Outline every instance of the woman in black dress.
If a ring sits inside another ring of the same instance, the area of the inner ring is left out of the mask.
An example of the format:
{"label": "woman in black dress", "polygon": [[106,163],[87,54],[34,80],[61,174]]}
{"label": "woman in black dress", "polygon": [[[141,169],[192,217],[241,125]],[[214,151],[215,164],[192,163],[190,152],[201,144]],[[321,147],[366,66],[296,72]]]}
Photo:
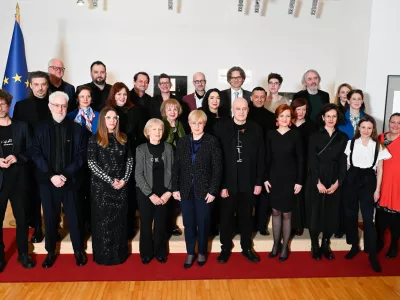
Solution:
{"label": "woman in black dress", "polygon": [[[274,245],[269,257],[274,259],[280,251],[279,261],[283,261],[287,260],[289,253],[288,245],[291,232],[291,212],[293,208],[295,200],[295,196],[301,191],[304,173],[304,149],[301,135],[298,130],[292,130],[290,129],[293,112],[292,108],[285,103],[277,107],[275,113],[278,129],[269,131],[267,134],[266,149],[267,167],[265,187],[270,196],[270,203],[273,211],[272,218]],[[283,233],[283,246],[281,242],[282,231]]]}
{"label": "woman in black dress", "polygon": [[204,111],[207,117],[207,122],[204,131],[207,133],[214,135],[214,128],[217,123],[226,117],[222,115],[224,111],[220,106],[221,93],[218,89],[214,88],[208,90],[203,98],[202,105],[203,106],[199,109]]}
{"label": "woman in black dress", "polygon": [[[139,106],[133,104],[130,100],[130,95],[128,87],[123,82],[117,82],[111,88],[107,102],[107,106],[110,106],[114,108],[119,116],[119,121],[120,131],[126,135],[128,140],[128,144],[133,157],[137,146],[147,141],[144,136],[143,131],[145,123],[145,116],[144,109]],[[134,176],[131,176],[129,182],[127,183],[128,193],[128,198],[127,231],[127,238],[131,240],[134,236],[136,231],[135,224],[136,226],[136,218],[137,202],[136,197]]]}
{"label": "woman in black dress", "polygon": [[126,237],[127,203],[127,185],[133,166],[133,161],[127,141],[127,136],[119,131],[119,117],[115,109],[111,107],[106,107],[100,112],[99,123],[97,134],[91,137],[88,144],[88,165],[92,173],[91,177],[92,215],[92,237],[93,257],[95,262],[102,265],[114,265],[123,263],[126,259],[128,254],[128,246]]}
{"label": "woman in black dress", "polygon": [[[346,154],[344,153],[347,143],[347,135],[336,129],[343,117],[338,106],[334,104],[326,104],[323,108],[318,119],[320,119],[323,127],[320,131],[313,134],[310,138],[308,149],[308,165],[309,173],[306,192],[306,226],[310,232],[312,248],[312,257],[317,260],[321,259],[323,254],[327,259],[332,260],[334,256],[330,248],[330,238],[336,231],[339,225],[340,189],[346,174]],[[321,248],[319,246],[318,236],[322,231],[323,237]]]}
{"label": "woman in black dress", "polygon": [[[317,125],[314,121],[306,119],[308,103],[305,99],[297,98],[292,101],[291,106],[294,112],[294,117],[292,122],[295,126],[292,127],[299,130],[301,134],[303,140],[305,159],[304,157],[305,165],[307,167],[306,157],[308,142],[311,135],[317,131]],[[304,233],[305,214],[305,210],[304,197],[305,189],[302,189],[299,193],[295,198],[295,202],[292,213],[291,223],[293,234],[300,236]],[[305,174],[304,178],[307,178],[308,169],[304,167]]]}
{"label": "woman in black dress", "polygon": [[353,88],[347,83],[343,83],[339,85],[335,96],[334,103],[335,104],[338,106],[342,114],[345,114],[348,108],[348,100],[347,95]]}

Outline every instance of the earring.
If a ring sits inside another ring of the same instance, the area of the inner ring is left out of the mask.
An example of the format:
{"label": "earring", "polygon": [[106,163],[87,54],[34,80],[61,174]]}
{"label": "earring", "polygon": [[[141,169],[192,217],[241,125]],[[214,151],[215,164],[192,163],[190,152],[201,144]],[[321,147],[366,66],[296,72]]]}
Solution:
{"label": "earring", "polygon": [[277,120],[276,124],[277,128],[279,126],[279,122]]}

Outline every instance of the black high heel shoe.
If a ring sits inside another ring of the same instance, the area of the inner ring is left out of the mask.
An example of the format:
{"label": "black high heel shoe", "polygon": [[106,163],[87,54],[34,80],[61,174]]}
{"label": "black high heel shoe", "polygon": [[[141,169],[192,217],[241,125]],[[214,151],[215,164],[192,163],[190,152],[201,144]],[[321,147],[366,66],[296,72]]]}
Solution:
{"label": "black high heel shoe", "polygon": [[[207,258],[206,255],[202,255],[200,253],[197,259],[197,264],[201,267],[205,265],[206,263]],[[204,257],[204,260],[199,260],[200,258]],[[200,257],[201,255],[202,257]]]}
{"label": "black high heel shoe", "polygon": [[272,251],[269,253],[268,257],[270,258],[274,258],[281,252],[282,248],[282,244],[279,244],[277,248],[276,246],[276,251],[274,253],[274,249],[275,247],[273,247]]}
{"label": "black high heel shoe", "polygon": [[[188,268],[192,267],[193,264],[195,259],[195,255],[188,255],[185,261],[184,265],[184,269],[188,269]],[[192,256],[192,258],[190,261],[190,256]]]}
{"label": "black high heel shoe", "polygon": [[286,249],[286,254],[284,257],[281,252],[281,256],[279,257],[279,261],[282,262],[286,261],[288,259],[290,252],[288,246]]}

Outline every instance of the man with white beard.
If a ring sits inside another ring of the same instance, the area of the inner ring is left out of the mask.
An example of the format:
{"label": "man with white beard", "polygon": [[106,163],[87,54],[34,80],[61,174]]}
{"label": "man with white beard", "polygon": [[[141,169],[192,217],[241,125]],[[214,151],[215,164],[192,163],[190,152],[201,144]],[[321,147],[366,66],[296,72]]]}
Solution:
{"label": "man with white beard", "polygon": [[45,247],[48,253],[42,265],[43,268],[49,268],[53,266],[56,258],[56,252],[57,228],[62,202],[65,215],[67,218],[77,266],[84,266],[87,262],[87,258],[83,250],[83,240],[82,235],[79,229],[78,220],[75,202],[76,198],[76,193],[82,181],[82,177],[80,171],[86,159],[87,137],[83,127],[71,120],[66,119],[69,98],[67,94],[60,91],[52,93],[49,97],[49,102],[48,106],[51,112],[52,118],[41,123],[37,126],[33,143],[32,158],[37,168],[37,180],[39,184],[40,196],[42,203],[45,227]]}
{"label": "man with white beard", "polygon": [[330,102],[329,95],[328,93],[319,89],[321,78],[319,74],[316,70],[310,69],[304,73],[302,79],[302,83],[305,89],[297,93],[293,96],[292,100],[299,98],[303,98],[308,102],[307,113],[307,118],[315,122],[318,114],[321,110],[324,105]]}

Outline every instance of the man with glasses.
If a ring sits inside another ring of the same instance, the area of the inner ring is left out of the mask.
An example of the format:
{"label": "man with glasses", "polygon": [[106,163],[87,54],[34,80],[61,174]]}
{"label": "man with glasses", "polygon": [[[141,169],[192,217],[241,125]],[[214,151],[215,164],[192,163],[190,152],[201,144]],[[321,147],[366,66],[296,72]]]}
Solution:
{"label": "man with glasses", "polygon": [[233,101],[239,98],[244,98],[249,104],[250,102],[251,92],[246,90],[242,90],[242,86],[246,78],[246,74],[242,68],[237,66],[235,66],[228,70],[227,76],[227,80],[230,85],[230,88],[225,90],[221,91],[221,109],[226,116],[231,116],[231,110]]}
{"label": "man with glasses", "polygon": [[175,99],[177,100],[175,95],[171,92],[172,85],[170,76],[164,73],[162,73],[159,77],[159,79],[158,86],[160,90],[160,94],[154,95],[152,99],[149,112],[150,112],[150,118],[155,118],[162,119],[160,108],[163,101],[170,99]]}
{"label": "man with glasses", "polygon": [[75,97],[75,87],[67,82],[64,81],[63,78],[65,70],[64,64],[61,60],[57,58],[54,58],[49,61],[48,66],[48,72],[50,81],[49,85],[49,89],[50,93],[57,91],[61,91],[66,92],[70,99],[72,99]]}
{"label": "man with glasses", "polygon": [[316,70],[310,69],[303,74],[302,81],[302,85],[304,86],[304,90],[300,91],[294,95],[292,99],[303,98],[308,102],[307,113],[307,118],[315,122],[318,113],[320,112],[324,105],[330,102],[329,94],[326,92],[319,89],[321,78],[319,74]]}
{"label": "man with glasses", "polygon": [[76,264],[81,267],[87,263],[87,258],[83,250],[83,240],[82,235],[79,229],[76,205],[75,203],[77,190],[82,182],[82,178],[80,171],[86,159],[87,135],[84,128],[72,120],[65,119],[69,100],[67,93],[58,91],[50,94],[48,107],[50,108],[52,118],[41,123],[37,126],[33,143],[32,158],[37,168],[37,177],[43,209],[45,228],[45,247],[48,253],[42,265],[43,268],[49,268],[53,266],[56,256],[57,227],[61,210],[61,203],[63,203],[63,208],[68,221],[68,225],[75,256]]}
{"label": "man with glasses", "polygon": [[182,102],[183,107],[184,111],[187,110],[187,115],[192,111],[194,110],[202,107],[202,104],[205,93],[206,81],[206,79],[204,74],[200,72],[196,72],[193,76],[193,84],[195,89],[194,93],[189,94],[183,97]]}
{"label": "man with glasses", "polygon": [[[48,105],[48,98],[49,78],[48,74],[42,71],[36,71],[30,73],[28,81],[30,89],[30,94],[27,99],[17,102],[14,108],[13,119],[16,120],[27,122],[32,133],[34,132],[38,123],[51,117]],[[38,184],[35,179],[35,167],[33,163],[29,161],[28,166],[28,177],[31,178],[29,190],[29,199],[27,202],[27,208],[29,223],[30,226],[34,228],[34,232],[31,239],[31,243],[40,243],[43,239],[41,215],[41,205],[38,187]]]}
{"label": "man with glasses", "polygon": [[[100,112],[104,107],[107,101],[109,93],[111,89],[111,85],[106,83],[107,73],[106,66],[103,62],[99,61],[94,61],[90,67],[92,82],[83,85],[90,87],[91,91],[92,101],[91,106],[93,110]],[[75,98],[72,98],[69,104],[68,108],[68,112],[74,111],[77,107],[77,102]]]}

